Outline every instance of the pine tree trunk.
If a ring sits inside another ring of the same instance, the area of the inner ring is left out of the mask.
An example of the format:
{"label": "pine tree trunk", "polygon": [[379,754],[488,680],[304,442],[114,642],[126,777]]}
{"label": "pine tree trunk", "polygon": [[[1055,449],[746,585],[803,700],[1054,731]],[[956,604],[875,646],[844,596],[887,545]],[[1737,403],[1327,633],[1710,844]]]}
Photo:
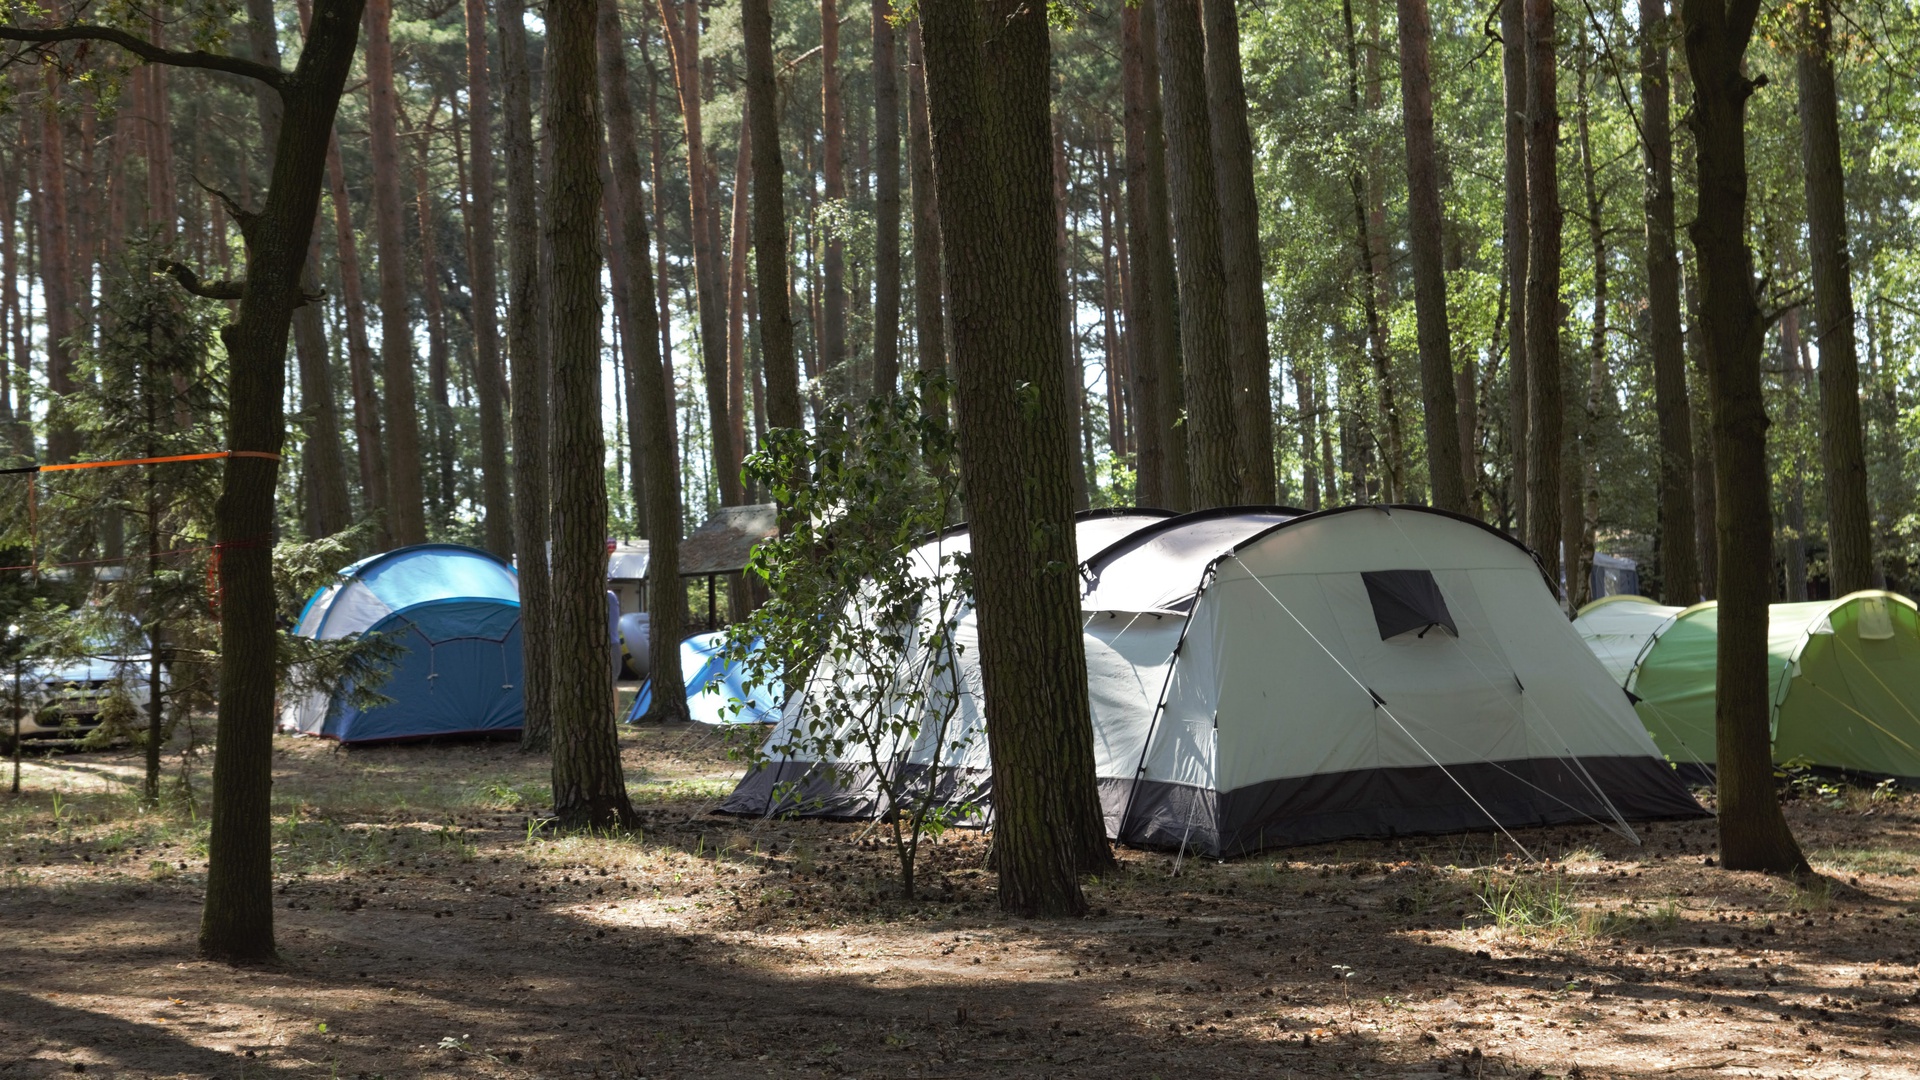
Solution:
{"label": "pine tree trunk", "polygon": [[422,459],[414,378],[414,349],[409,312],[406,229],[400,189],[401,166],[397,130],[397,103],[390,35],[392,0],[366,0],[366,57],[369,135],[381,326],[381,344],[388,474],[386,500],[383,505],[394,544],[404,546],[425,541]]}
{"label": "pine tree trunk", "polygon": [[874,146],[876,247],[874,265],[874,386],[876,395],[891,395],[897,382],[900,364],[901,278],[901,167],[899,121],[898,59],[894,28],[891,21],[891,0],[872,0],[873,99],[875,114]]}
{"label": "pine tree trunk", "polygon": [[[1060,285],[1062,302],[1058,317],[1066,374],[1062,384],[1066,395],[1065,410],[1070,445],[1081,446],[1084,426],[1084,368],[1078,345],[1078,302],[1073,293],[1068,256],[1073,244],[1068,231],[1068,205],[1067,172],[1064,133],[1056,115],[1052,124],[1052,190],[1054,205],[1055,245],[1055,273]],[[1086,458],[1076,452],[1069,465],[1075,511],[1088,508],[1088,466]]]}
{"label": "pine tree trunk", "polygon": [[[641,184],[640,175],[621,176],[614,129],[621,121],[617,118],[619,92],[627,88],[614,86],[609,78],[609,50],[619,51],[625,43],[617,9],[610,25],[601,11],[598,43],[602,100],[607,113],[608,153],[603,166],[603,204],[608,238],[607,267],[617,340],[614,351],[617,361],[615,414],[624,420],[625,454],[632,460],[626,493],[630,499],[636,535],[647,539],[644,457],[645,430],[635,386],[643,363],[631,299],[634,293],[633,274],[649,278],[648,296],[651,301],[651,250],[643,248],[636,258],[626,244],[625,207],[637,199],[644,208],[644,199],[639,191],[629,192],[627,186]],[[648,328],[654,332],[657,313],[649,304]],[[648,354],[658,358],[657,331],[649,334],[654,340]],[[628,91],[628,109],[631,113],[631,95]],[[633,167],[639,168],[636,150]],[[625,120],[631,130],[631,115]]]}
{"label": "pine tree trunk", "polygon": [[[1479,370],[1473,350],[1469,347],[1460,358],[1455,374],[1455,399],[1463,491],[1469,515],[1479,518],[1485,514],[1479,456],[1480,408]],[[1462,271],[1466,265],[1464,241],[1456,229],[1447,239],[1447,273]],[[1497,328],[1505,313],[1498,312],[1494,324]],[[1498,330],[1493,345],[1497,349]]]}
{"label": "pine tree trunk", "polygon": [[[650,248],[637,133],[617,0],[598,0],[600,76],[606,98],[608,148],[615,185],[612,195],[620,200],[620,235],[614,238],[628,266],[626,305],[630,319],[624,344],[629,353],[628,385],[637,444],[635,451],[636,497],[645,497],[637,512],[644,516],[650,546],[648,579],[650,622],[649,660],[654,691],[648,720],[686,719],[686,704],[680,658],[683,599],[678,552],[681,529],[680,473],[674,446],[672,395],[660,349],[654,281],[650,273]],[[680,692],[660,692],[670,686]]]}
{"label": "pine tree trunk", "polygon": [[1142,27],[1148,4],[1123,6],[1121,68],[1124,110],[1127,232],[1131,270],[1125,299],[1135,443],[1136,502],[1147,507],[1172,506],[1169,495],[1165,409],[1161,384],[1161,323],[1177,318],[1176,313],[1161,307],[1151,267],[1157,255],[1152,243],[1153,222],[1149,197],[1149,154],[1148,125],[1149,99],[1157,105],[1157,87],[1147,84],[1148,57],[1155,46],[1142,40]]}
{"label": "pine tree trunk", "polygon": [[494,210],[495,190],[492,127],[494,113],[489,62],[486,0],[464,0],[468,79],[468,116],[470,124],[471,184],[469,250],[475,393],[478,409],[484,541],[487,550],[506,558],[514,549],[507,449],[506,386],[500,350],[498,318],[498,280]]}
{"label": "pine tree trunk", "polygon": [[[1386,294],[1384,253],[1379,246],[1382,241],[1370,221],[1367,202],[1369,183],[1365,170],[1355,170],[1349,178],[1357,239],[1367,354],[1372,368],[1381,417],[1385,427],[1386,502],[1398,502],[1403,496],[1404,472],[1402,468],[1404,441],[1388,347],[1382,302]],[[1359,44],[1355,29],[1351,0],[1343,0],[1347,70],[1348,107],[1357,130],[1363,119],[1359,87],[1360,75]]]}
{"label": "pine tree trunk", "polygon": [[221,645],[208,871],[199,949],[211,959],[258,962],[274,955],[270,794],[277,638],[271,562],[278,461],[285,434],[284,397],[285,362],[292,314],[302,301],[301,280],[317,212],[332,121],[351,62],[361,13],[357,0],[321,0],[302,54],[281,95],[286,109],[275,149],[273,179],[250,233],[244,294],[236,321],[221,331],[230,361],[227,447],[252,455],[226,461],[216,516]]}
{"label": "pine tree trunk", "polygon": [[1525,0],[1527,56],[1527,176],[1529,237],[1528,270],[1525,293],[1529,412],[1528,447],[1528,543],[1535,549],[1550,580],[1560,580],[1562,452],[1564,395],[1559,343],[1562,314],[1559,292],[1562,211],[1558,199],[1557,147],[1559,127],[1556,98],[1555,34],[1553,0]]}
{"label": "pine tree trunk", "polygon": [[[742,0],[742,25],[746,71],[747,117],[753,128],[752,149],[753,240],[760,335],[767,392],[766,411],[769,428],[799,429],[804,423],[791,313],[784,182],[786,176],[779,143],[779,109],[772,53],[773,32],[769,0]],[[916,247],[921,241],[916,229]]]}
{"label": "pine tree trunk", "polygon": [[1182,419],[1187,409],[1184,381],[1183,334],[1177,271],[1174,256],[1174,230],[1169,183],[1165,112],[1163,105],[1157,3],[1144,1],[1138,5],[1141,46],[1141,75],[1145,112],[1142,142],[1146,157],[1144,187],[1147,203],[1148,284],[1154,310],[1152,361],[1156,370],[1159,395],[1160,440],[1164,467],[1162,492],[1166,508],[1184,512],[1194,506],[1186,429]]}
{"label": "pine tree trunk", "polygon": [[1669,605],[1687,606],[1697,601],[1701,594],[1693,483],[1693,441],[1681,320],[1680,275],[1676,252],[1668,54],[1672,26],[1664,0],[1640,0],[1642,145],[1646,182],[1644,205],[1648,292],[1649,346],[1654,372],[1654,391],[1659,440],[1658,485],[1658,542],[1663,601]]}
{"label": "pine tree trunk", "polygon": [[1601,166],[1592,156],[1592,82],[1598,73],[1585,22],[1577,35],[1576,128],[1589,250],[1593,309],[1586,380],[1575,378],[1577,368],[1568,364],[1566,414],[1570,428],[1564,440],[1562,546],[1569,603],[1576,609],[1590,600],[1598,495],[1592,471],[1597,464],[1595,449],[1597,414],[1607,379],[1607,342],[1610,289],[1603,202],[1598,179]]}
{"label": "pine tree trunk", "polygon": [[[728,347],[728,411],[731,439],[744,458],[750,447],[746,435],[746,356],[747,350],[745,305],[749,236],[749,194],[751,187],[751,123],[742,122],[732,197],[729,249],[730,256],[727,267]],[[737,618],[745,618],[745,611],[736,608]]]}
{"label": "pine tree trunk", "polygon": [[[340,283],[340,296],[347,329],[347,354],[358,464],[364,507],[373,512],[387,507],[386,451],[382,433],[381,404],[375,383],[361,284],[362,280],[356,238],[351,219],[351,206],[337,136],[330,138],[327,163],[330,199],[335,220],[335,256]],[[376,542],[383,549],[392,546],[390,524],[382,515],[377,527]]]}
{"label": "pine tree trunk", "polygon": [[1843,162],[1840,148],[1832,44],[1832,0],[1809,0],[1800,6],[1802,42],[1797,64],[1804,175],[1808,217],[1808,246],[1815,297],[1815,320],[1819,358],[1821,462],[1827,503],[1831,586],[1834,597],[1874,586],[1873,541],[1860,404]]}
{"label": "pine tree trunk", "polygon": [[1213,155],[1223,226],[1221,233],[1225,292],[1230,341],[1236,457],[1240,475],[1239,502],[1252,505],[1271,504],[1275,498],[1274,430],[1267,319],[1251,138],[1241,56],[1239,22],[1234,0],[1204,0],[1206,74]]}
{"label": "pine tree trunk", "polygon": [[649,138],[649,162],[652,213],[663,234],[655,253],[655,278],[661,341],[660,352],[667,369],[668,386],[672,387],[672,363],[673,351],[671,309],[671,290],[667,248],[664,236],[667,218],[664,174],[666,159],[662,126],[659,120],[659,73],[652,60],[648,35],[643,28],[639,38],[642,62],[647,71],[647,111]]}
{"label": "pine tree trunk", "polygon": [[[300,407],[307,416],[302,453],[306,498],[302,524],[310,537],[332,536],[352,525],[352,512],[332,369],[317,302],[305,303],[295,310],[292,323],[300,388]],[[303,293],[318,294],[317,252],[310,250],[302,281]]]}
{"label": "pine tree trunk", "polygon": [[[916,365],[924,387],[949,376],[944,295],[944,274],[921,36],[917,23],[908,30],[909,150],[913,222],[914,301]],[[947,421],[946,394],[928,394],[923,400],[930,419],[944,427]]]}
{"label": "pine tree trunk", "polygon": [[[844,112],[839,72],[839,18],[837,0],[820,0],[821,40],[821,180],[823,200],[832,204],[846,198],[844,152]],[[829,230],[821,249],[820,272],[822,276],[821,320],[818,332],[821,377],[837,387],[845,376],[841,369],[847,362],[846,304],[844,259],[845,245],[836,230]]]}
{"label": "pine tree trunk", "polygon": [[1002,909],[1029,915],[1075,915],[1086,908],[1076,875],[1112,865],[1096,796],[1077,597],[1069,458],[1058,328],[1059,296],[1052,253],[1047,12],[1018,0],[923,0],[921,10],[943,238],[946,243],[958,383],[959,440],[971,519],[981,667],[994,775],[994,845]]}
{"label": "pine tree trunk", "polygon": [[1704,333],[1701,328],[1697,270],[1684,274],[1685,296],[1689,319],[1685,340],[1687,353],[1692,367],[1689,397],[1692,406],[1694,517],[1696,544],[1700,558],[1702,599],[1711,600],[1717,596],[1719,557],[1717,529],[1717,480],[1711,423],[1711,410],[1707,392],[1707,359]]}
{"label": "pine tree trunk", "polygon": [[533,136],[531,79],[522,0],[497,0],[496,11],[501,44],[505,171],[507,176],[508,300],[507,306],[514,489],[512,506],[521,598],[524,664],[522,749],[533,753],[547,751],[552,739],[552,673],[545,659],[553,654],[554,615],[548,550],[550,505],[548,479],[549,381],[545,324],[548,296],[541,265],[537,190],[538,158]]}
{"label": "pine tree trunk", "polygon": [[431,434],[431,460],[436,472],[435,494],[436,514],[442,522],[449,521],[456,498],[454,490],[454,462],[455,440],[449,378],[450,351],[438,263],[437,238],[432,215],[432,199],[427,186],[427,160],[431,131],[437,118],[439,100],[435,100],[419,137],[414,169],[416,212],[418,216],[421,269],[421,293],[428,330],[430,411],[428,429]]}
{"label": "pine tree trunk", "polygon": [[1807,874],[1808,866],[1785,821],[1775,793],[1770,746],[1770,691],[1767,650],[1771,518],[1766,455],[1766,418],[1760,368],[1763,329],[1747,238],[1746,103],[1756,86],[1742,68],[1760,0],[1682,0],[1686,53],[1695,91],[1688,121],[1697,147],[1699,210],[1689,230],[1699,256],[1701,326],[1707,363],[1718,490],[1717,528],[1720,551],[1716,697],[1718,816],[1722,864],[1729,869]]}
{"label": "pine tree trunk", "polygon": [[[307,417],[301,454],[303,485],[302,525],[310,537],[330,536],[351,526],[352,514],[332,371],[318,302],[309,301],[295,309],[292,324],[300,388],[300,408]],[[276,67],[281,65],[272,0],[247,0],[249,47],[253,58]],[[269,150],[278,142],[283,107],[278,94],[262,84],[254,89],[263,142]],[[302,289],[306,295],[319,295],[318,256],[319,223],[317,219],[303,272]],[[116,167],[110,219],[122,219],[118,180],[121,172]],[[124,235],[124,220],[113,220],[114,235]],[[158,695],[154,695],[154,732],[158,731]],[[125,149],[116,142],[114,157],[120,157]],[[273,170],[270,154],[266,162],[269,176]],[[302,34],[309,13],[302,11]],[[149,539],[155,536],[150,512]]]}
{"label": "pine tree trunk", "polygon": [[600,206],[601,119],[597,87],[596,0],[551,0],[547,7],[546,96],[551,148],[546,186],[550,203],[545,239],[552,254],[551,335],[553,530],[552,783],[555,815],[566,825],[629,828],[637,822],[627,795],[615,727],[613,674],[607,627],[606,561],[607,509],[601,405]]}
{"label": "pine tree trunk", "polygon": [[1526,290],[1531,229],[1528,216],[1526,140],[1527,76],[1524,0],[1500,0],[1504,105],[1504,210],[1503,243],[1507,289],[1509,297],[1507,339],[1509,358],[1508,390],[1509,502],[1513,511],[1513,530],[1515,537],[1529,537],[1527,510],[1529,479],[1527,442],[1529,429],[1529,377]]}
{"label": "pine tree trunk", "polygon": [[1117,466],[1124,460],[1129,449],[1124,387],[1127,377],[1127,365],[1116,318],[1119,296],[1125,284],[1114,257],[1115,241],[1114,173],[1111,164],[1111,132],[1103,125],[1095,157],[1100,218],[1101,304],[1102,353],[1105,378],[1107,445],[1113,464]]}
{"label": "pine tree trunk", "polygon": [[1302,507],[1310,512],[1320,510],[1322,503],[1321,485],[1317,467],[1317,448],[1320,427],[1319,404],[1315,396],[1315,386],[1311,370],[1305,363],[1295,359],[1292,366],[1300,424],[1303,498]]}
{"label": "pine tree trunk", "polygon": [[[68,210],[64,122],[52,104],[60,97],[60,80],[53,65],[44,68],[44,82],[50,106],[41,111],[39,186],[34,193],[36,203],[44,196],[45,204],[38,214],[41,237],[41,285],[45,304],[44,319],[47,391],[54,399],[72,393],[74,356],[69,340],[74,331],[73,318],[71,231]],[[67,424],[48,422],[46,440],[47,460],[55,463],[71,461],[78,448],[77,436]]]}
{"label": "pine tree trunk", "polygon": [[1186,430],[1193,508],[1200,509],[1234,504],[1239,499],[1240,479],[1233,405],[1233,376],[1220,237],[1221,221],[1206,95],[1205,50],[1198,0],[1156,0],[1159,60],[1162,68],[1168,171],[1174,238],[1178,248],[1180,346],[1185,368]]}
{"label": "pine tree trunk", "polygon": [[1457,403],[1448,320],[1442,213],[1434,136],[1432,91],[1429,52],[1431,27],[1426,0],[1399,0],[1399,55],[1407,162],[1409,232],[1428,464],[1433,506],[1462,514],[1469,510],[1461,458]]}
{"label": "pine tree trunk", "polygon": [[686,142],[690,199],[690,226],[695,265],[695,286],[713,471],[722,505],[740,505],[742,498],[739,449],[732,442],[728,411],[728,384],[724,296],[726,287],[724,263],[717,248],[718,229],[710,164],[704,141],[699,66],[699,8],[690,2],[684,11],[674,12],[676,0],[659,0],[672,51]]}
{"label": "pine tree trunk", "polygon": [[[1783,589],[1780,599],[1792,603],[1808,600],[1807,523],[1805,500],[1806,478],[1809,464],[1797,439],[1785,450],[1786,459],[1780,480],[1782,488],[1782,536]],[[1786,430],[1798,431],[1801,421],[1801,401],[1811,390],[1808,368],[1801,364],[1805,346],[1799,327],[1800,308],[1793,308],[1783,313],[1778,324]]]}

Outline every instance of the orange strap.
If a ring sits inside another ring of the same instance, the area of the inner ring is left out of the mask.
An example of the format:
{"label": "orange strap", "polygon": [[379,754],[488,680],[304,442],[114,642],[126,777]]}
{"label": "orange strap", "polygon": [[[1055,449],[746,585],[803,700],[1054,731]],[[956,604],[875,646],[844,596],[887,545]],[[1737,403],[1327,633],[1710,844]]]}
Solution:
{"label": "orange strap", "polygon": [[42,465],[37,468],[41,472],[65,471],[94,468],[210,460],[237,457],[269,459],[276,461],[280,460],[280,455],[261,451],[230,450],[222,451],[146,458],[80,462]]}

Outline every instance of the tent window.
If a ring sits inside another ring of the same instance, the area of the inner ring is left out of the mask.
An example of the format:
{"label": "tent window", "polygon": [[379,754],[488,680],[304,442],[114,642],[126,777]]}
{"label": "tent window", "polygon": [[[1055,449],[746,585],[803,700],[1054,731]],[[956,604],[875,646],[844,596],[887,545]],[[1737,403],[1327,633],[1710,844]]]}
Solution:
{"label": "tent window", "polygon": [[1862,600],[1860,616],[1856,624],[1858,637],[1863,640],[1887,640],[1895,636],[1890,611],[1886,600],[1880,596]]}
{"label": "tent window", "polygon": [[1424,638],[1431,629],[1442,628],[1457,638],[1458,631],[1432,572],[1425,570],[1394,570],[1388,571],[1363,572],[1362,576],[1367,589],[1374,616],[1383,641],[1411,631]]}

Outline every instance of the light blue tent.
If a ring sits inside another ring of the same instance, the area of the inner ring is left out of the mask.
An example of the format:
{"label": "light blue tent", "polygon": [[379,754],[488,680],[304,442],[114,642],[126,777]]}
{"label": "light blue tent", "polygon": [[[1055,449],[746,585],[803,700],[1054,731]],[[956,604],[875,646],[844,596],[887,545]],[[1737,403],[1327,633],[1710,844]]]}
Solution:
{"label": "light blue tent", "polygon": [[371,710],[358,710],[341,694],[310,693],[283,706],[282,727],[352,743],[452,734],[518,731],[523,725],[522,630],[517,574],[511,566],[485,551],[454,544],[422,544],[376,555],[341,570],[337,579],[310,598],[296,626],[296,634],[313,639],[337,639],[364,633],[386,634],[405,649],[379,693],[392,701]]}
{"label": "light blue tent", "polygon": [[[726,632],[720,631],[687,637],[680,646],[682,673],[686,683],[690,720],[711,725],[777,722],[780,717],[785,694],[781,686],[747,686],[748,675],[740,664],[725,658]],[[629,723],[642,719],[651,704],[651,681],[642,686],[626,718]]]}

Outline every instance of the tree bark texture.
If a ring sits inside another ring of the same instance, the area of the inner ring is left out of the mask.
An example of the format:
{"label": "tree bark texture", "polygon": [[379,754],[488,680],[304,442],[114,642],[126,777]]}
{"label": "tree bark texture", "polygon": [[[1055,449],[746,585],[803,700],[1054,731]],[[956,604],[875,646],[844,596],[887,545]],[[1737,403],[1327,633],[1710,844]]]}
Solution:
{"label": "tree bark texture", "polygon": [[507,175],[508,303],[507,307],[514,490],[512,507],[522,609],[525,717],[522,732],[522,749],[541,752],[550,746],[552,673],[546,660],[552,653],[553,614],[548,551],[550,501],[548,479],[549,384],[546,332],[547,283],[541,271],[537,178],[538,156],[533,138],[531,77],[522,0],[497,0],[496,11],[501,42],[504,161]]}
{"label": "tree bark texture", "polygon": [[613,679],[607,637],[606,560],[607,510],[601,406],[600,337],[601,119],[597,86],[596,0],[553,0],[546,6],[546,135],[551,141],[545,238],[552,257],[550,312],[552,405],[553,599],[552,783],[555,815],[574,826],[630,828],[636,821],[625,787],[615,728]]}
{"label": "tree bark texture", "polygon": [[[916,23],[908,32],[909,160],[912,179],[914,306],[917,369],[924,389],[948,373],[943,260],[921,37]],[[923,396],[923,405],[930,418],[944,427],[947,421],[945,393]]]}
{"label": "tree bark texture", "polygon": [[767,394],[766,411],[769,428],[799,429],[804,424],[791,312],[784,181],[785,175],[779,140],[779,106],[772,49],[773,34],[770,0],[742,0],[742,28],[746,74],[747,120],[752,129],[752,224],[759,327]]}
{"label": "tree bark texture", "polygon": [[390,32],[393,0],[367,0],[365,11],[368,114],[381,327],[381,351],[388,476],[385,508],[393,543],[402,546],[425,541],[424,494],[408,292],[406,228],[400,190],[401,171],[396,94]]}
{"label": "tree bark texture", "polygon": [[1058,327],[1061,298],[1054,267],[1046,10],[1015,0],[929,0],[921,8],[940,210],[947,255],[958,385],[959,446],[973,534],[973,564],[989,737],[995,777],[995,852],[1002,909],[1029,915],[1076,914],[1086,907],[1076,875],[1111,864],[1093,782],[1091,734],[1078,611],[1069,457]]}
{"label": "tree bark texture", "polygon": [[1648,292],[1649,348],[1654,371],[1655,404],[1659,438],[1658,487],[1658,525],[1662,599],[1669,605],[1689,606],[1701,596],[1694,504],[1692,433],[1681,316],[1680,280],[1675,229],[1669,54],[1672,26],[1665,0],[1640,0],[1640,83],[1645,184],[1644,206]]}
{"label": "tree bark texture", "polygon": [[1694,94],[1689,120],[1697,150],[1699,209],[1689,230],[1699,257],[1700,314],[1708,376],[1718,497],[1717,530],[1720,552],[1716,698],[1718,817],[1722,863],[1728,869],[1805,873],[1809,869],[1782,815],[1775,791],[1771,755],[1767,641],[1771,576],[1771,499],[1766,457],[1767,426],[1760,366],[1764,330],[1747,239],[1746,102],[1756,87],[1742,65],[1760,0],[1683,0],[1681,11]]}
{"label": "tree bark texture", "polygon": [[493,110],[489,61],[486,0],[465,0],[471,169],[469,252],[475,392],[478,409],[481,467],[481,501],[485,516],[484,541],[487,549],[504,558],[514,550],[507,450],[507,388],[500,351],[494,209],[495,189],[492,132]]}
{"label": "tree bark texture", "polygon": [[1243,74],[1237,6],[1234,0],[1203,0],[1206,70],[1212,149],[1222,222],[1221,239],[1227,314],[1230,338],[1235,444],[1240,480],[1238,500],[1247,505],[1267,505],[1275,501],[1276,478],[1270,354],[1264,290],[1265,277],[1260,248],[1259,213],[1254,183],[1253,152]]}
{"label": "tree bark texture", "polygon": [[1827,506],[1831,591],[1835,597],[1874,586],[1873,544],[1861,412],[1844,179],[1832,45],[1832,0],[1806,0],[1800,6],[1802,43],[1797,63],[1810,266],[1814,289],[1815,328],[1819,360],[1821,453]]}
{"label": "tree bark texture", "polygon": [[901,170],[897,44],[889,0],[872,0],[873,99],[875,114],[874,141],[876,252],[874,262],[874,393],[882,397],[893,393],[899,377],[901,304]]}
{"label": "tree bark texture", "polygon": [[1561,307],[1559,292],[1562,212],[1558,195],[1557,147],[1559,128],[1556,93],[1554,6],[1551,0],[1525,0],[1527,60],[1527,119],[1528,269],[1525,292],[1529,414],[1528,439],[1528,541],[1541,559],[1550,580],[1560,580],[1562,450],[1564,398],[1559,343]]}
{"label": "tree bark texture", "polygon": [[1398,0],[1399,54],[1407,165],[1409,234],[1428,461],[1433,506],[1462,514],[1469,510],[1461,459],[1457,401],[1448,321],[1442,212],[1434,136],[1430,51],[1431,26],[1426,0]]}
{"label": "tree bark texture", "polygon": [[1527,189],[1527,62],[1524,0],[1500,0],[1504,102],[1504,208],[1503,244],[1508,295],[1512,298],[1508,309],[1507,340],[1509,357],[1508,394],[1509,483],[1514,535],[1524,538],[1530,535],[1527,515],[1529,404],[1529,379],[1526,290],[1530,236]]}
{"label": "tree bark texture", "polygon": [[1233,399],[1233,376],[1221,239],[1221,219],[1207,106],[1204,41],[1199,0],[1155,0],[1166,131],[1168,175],[1174,238],[1177,244],[1181,351],[1185,370],[1186,435],[1193,507],[1199,509],[1233,504],[1239,500],[1240,485]]}
{"label": "tree bark texture", "polygon": [[[679,460],[674,446],[672,394],[660,349],[654,281],[649,271],[650,247],[636,126],[617,0],[598,0],[601,80],[606,92],[608,142],[622,233],[613,241],[623,249],[628,269],[626,306],[629,318],[624,345],[632,357],[627,374],[639,444],[635,459],[636,489],[646,501],[636,510],[644,516],[649,540],[648,607],[650,614],[649,661],[654,692],[648,720],[687,718],[680,654],[684,601],[677,549],[682,528]],[[661,692],[670,686],[682,692]]]}
{"label": "tree bark texture", "polygon": [[358,0],[320,0],[296,68],[279,86],[284,107],[270,186],[258,216],[249,220],[246,280],[236,320],[221,331],[230,360],[227,447],[243,454],[226,461],[215,516],[221,643],[208,874],[199,945],[204,955],[226,961],[262,961],[273,956],[271,808],[270,803],[276,638],[271,561],[278,459],[285,437],[284,393],[285,361],[293,312],[303,302],[301,283],[318,206],[333,120],[354,52],[361,13]]}
{"label": "tree bark texture", "polygon": [[1136,501],[1146,507],[1169,506],[1165,435],[1171,424],[1166,420],[1161,384],[1159,322],[1174,319],[1176,313],[1160,308],[1151,269],[1154,258],[1147,141],[1149,97],[1157,103],[1157,88],[1147,85],[1148,56],[1155,46],[1141,39],[1145,4],[1123,6],[1121,68],[1124,110],[1127,230],[1126,239],[1132,272],[1128,276],[1125,304],[1133,412]]}

